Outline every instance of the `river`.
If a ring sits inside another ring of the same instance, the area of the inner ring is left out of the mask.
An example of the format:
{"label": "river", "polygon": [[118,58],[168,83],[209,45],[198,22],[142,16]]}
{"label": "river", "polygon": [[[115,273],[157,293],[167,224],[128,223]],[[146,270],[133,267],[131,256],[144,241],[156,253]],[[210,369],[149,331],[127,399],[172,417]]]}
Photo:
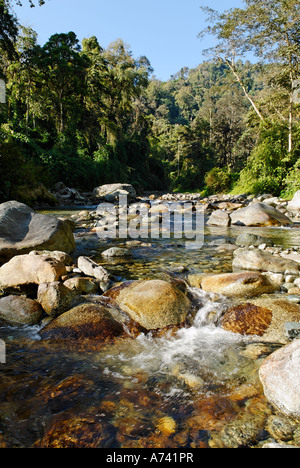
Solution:
{"label": "river", "polygon": [[[258,337],[245,337],[225,331],[218,326],[218,318],[228,305],[227,300],[191,287],[189,291],[197,303],[197,312],[190,326],[159,335],[143,334],[134,339],[129,336],[100,351],[68,349],[50,346],[39,337],[40,326],[28,327],[14,327],[0,324],[0,338],[6,343],[6,364],[1,364],[0,401],[0,447],[25,448],[37,447],[80,448],[187,448],[260,447],[269,437],[267,420],[277,412],[265,399],[258,375],[258,369],[266,357],[281,346],[276,343],[261,343]],[[117,241],[102,242],[97,236],[81,230],[77,233],[77,248],[74,256],[89,255],[120,279],[162,278],[170,272],[183,279],[187,273],[219,273],[232,271],[232,251],[218,251],[216,246],[220,240],[233,241],[245,229],[240,227],[233,228],[205,227],[205,245],[199,250],[187,250],[183,242],[167,240],[147,240],[144,245],[131,246],[132,258],[104,259],[100,253]],[[252,232],[272,239],[274,243],[285,247],[300,246],[299,230],[288,228],[247,228],[247,232]],[[70,216],[74,211],[50,212],[57,216]]]}

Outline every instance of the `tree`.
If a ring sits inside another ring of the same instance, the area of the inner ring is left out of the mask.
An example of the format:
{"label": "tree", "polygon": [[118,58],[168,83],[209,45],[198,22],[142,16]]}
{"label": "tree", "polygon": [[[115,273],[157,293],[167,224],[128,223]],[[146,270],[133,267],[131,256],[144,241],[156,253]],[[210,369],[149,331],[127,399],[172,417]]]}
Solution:
{"label": "tree", "polygon": [[150,63],[146,57],[142,57],[136,61],[133,56],[128,44],[119,38],[116,42],[111,43],[103,55],[107,61],[108,67],[109,92],[106,103],[108,111],[106,118],[106,129],[112,143],[123,138],[129,124],[134,105],[136,99],[140,97],[142,91],[148,84],[148,80],[149,74],[152,70]]}
{"label": "tree", "polygon": [[[35,3],[34,0],[28,0],[30,7],[35,7]],[[22,6],[23,4],[22,0],[13,0],[15,1],[17,5]],[[38,5],[41,6],[45,4],[45,0],[38,0]]]}
{"label": "tree", "polygon": [[[32,126],[35,127],[36,116],[40,114],[41,106],[40,97],[38,92],[40,75],[36,58],[39,54],[40,47],[37,44],[37,33],[30,28],[21,27],[18,39],[15,46],[18,54],[18,60],[12,62],[7,71],[9,82],[9,87],[11,95],[11,99],[15,104],[19,103],[21,108],[25,106],[25,122],[26,134],[28,137],[29,127],[29,121],[32,116]],[[18,109],[18,114],[20,125],[21,126],[23,122],[24,113],[22,109]]]}
{"label": "tree", "polygon": [[215,109],[211,124],[211,131],[212,135],[211,139],[211,143],[215,153],[215,162],[217,166],[222,168],[225,167],[232,170],[236,168],[238,164],[235,158],[235,150],[237,143],[245,130],[245,126],[244,117],[247,111],[247,106],[242,94],[237,94],[230,90],[226,91],[224,90],[222,95],[216,104]]}
{"label": "tree", "polygon": [[261,121],[265,120],[260,110],[248,92],[235,66],[235,60],[237,56],[243,56],[249,52],[254,52],[257,57],[268,62],[274,62],[280,66],[280,71],[285,73],[290,96],[288,110],[288,121],[289,129],[288,152],[292,153],[293,145],[294,103],[294,97],[295,80],[299,78],[300,44],[299,38],[300,32],[300,5],[298,0],[244,0],[245,9],[236,8],[221,14],[209,9],[205,9],[214,24],[201,33],[200,37],[207,33],[213,34],[219,41],[214,51],[219,58],[227,63],[239,83],[252,106]]}
{"label": "tree", "polygon": [[100,46],[97,37],[93,36],[82,40],[82,50],[81,54],[86,61],[85,87],[86,91],[84,97],[82,131],[88,141],[89,149],[94,151],[99,149],[100,139],[105,140],[105,137],[101,135],[102,131],[103,122],[108,111],[106,102],[110,91],[109,82],[109,76],[108,63],[104,56],[104,49]]}
{"label": "tree", "polygon": [[[2,69],[2,73],[7,64],[5,59],[11,60],[15,59],[17,56],[15,48],[15,43],[17,39],[18,35],[18,29],[19,25],[18,21],[16,17],[11,11],[11,0],[0,0],[0,65]],[[14,0],[18,6],[22,6],[22,0]],[[45,4],[45,0],[38,0],[38,4],[41,6]],[[34,0],[28,0],[31,7],[35,6]],[[1,74],[1,68],[0,71]]]}
{"label": "tree", "polygon": [[16,17],[9,11],[9,4],[4,0],[0,0],[0,50],[2,58],[0,64],[3,69],[5,58],[10,60],[16,57],[16,53],[15,51],[14,44],[17,38],[18,32],[18,25]]}
{"label": "tree", "polygon": [[56,34],[51,37],[41,50],[40,62],[40,66],[45,81],[44,94],[49,106],[50,111],[56,122],[57,133],[64,133],[67,118],[70,114],[71,110],[78,110],[78,101],[84,92],[85,76],[86,68],[87,64],[83,56],[79,54],[81,47],[74,31],[66,34]]}

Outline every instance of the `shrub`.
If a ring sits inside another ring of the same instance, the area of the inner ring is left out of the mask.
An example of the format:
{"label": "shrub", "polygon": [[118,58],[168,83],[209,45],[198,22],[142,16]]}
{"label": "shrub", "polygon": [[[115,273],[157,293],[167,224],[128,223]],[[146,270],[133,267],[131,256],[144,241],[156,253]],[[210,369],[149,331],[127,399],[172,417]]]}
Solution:
{"label": "shrub", "polygon": [[292,198],[296,191],[300,190],[300,159],[298,159],[298,160],[294,166],[288,173],[285,179],[284,180],[284,185],[285,185],[284,189],[281,194],[282,197],[287,198]]}
{"label": "shrub", "polygon": [[233,193],[249,193],[253,194],[264,193],[271,193],[274,195],[280,195],[285,186],[285,178],[289,167],[292,163],[294,155],[289,155],[287,149],[287,129],[285,125],[278,124],[268,125],[262,126],[259,144],[253,151],[249,159],[245,168],[241,171],[239,180],[234,188]]}
{"label": "shrub", "polygon": [[206,174],[205,181],[207,188],[210,193],[224,193],[230,191],[232,181],[232,177],[226,168],[222,168],[216,167]]}

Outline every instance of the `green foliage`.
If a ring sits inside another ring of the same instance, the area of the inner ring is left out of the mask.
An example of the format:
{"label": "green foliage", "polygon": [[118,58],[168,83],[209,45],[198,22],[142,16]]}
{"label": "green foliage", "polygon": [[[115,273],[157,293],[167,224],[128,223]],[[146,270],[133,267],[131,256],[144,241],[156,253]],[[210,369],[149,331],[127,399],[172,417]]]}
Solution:
{"label": "green foliage", "polygon": [[3,139],[0,143],[0,201],[6,201],[12,199],[16,199],[27,204],[31,205],[37,202],[51,204],[55,204],[55,199],[41,182],[41,176],[42,168],[26,158],[25,153],[18,144],[9,139],[4,141],[5,133],[0,133]]}
{"label": "green foliage", "polygon": [[36,184],[32,187],[28,186],[27,184],[16,186],[12,193],[12,198],[17,200],[27,205],[32,207],[44,205],[51,206],[55,206],[57,203],[57,201],[53,194],[51,194],[43,184]]}
{"label": "green foliage", "polygon": [[17,21],[15,17],[9,10],[9,3],[5,0],[0,0],[0,53],[0,67],[3,66],[3,61],[7,58],[11,59],[16,56],[14,46],[18,33],[18,28]]}
{"label": "green foliage", "polygon": [[208,192],[213,194],[220,193],[225,193],[229,192],[231,187],[232,181],[232,177],[226,168],[215,167],[211,171],[206,174],[205,181]]}
{"label": "green foliage", "polygon": [[274,125],[262,125],[260,140],[257,147],[253,151],[246,166],[241,172],[239,181],[234,189],[234,193],[242,193],[242,192],[254,194],[263,193],[271,193],[278,196],[285,188],[288,183],[288,173],[293,180],[294,169],[290,171],[292,160],[296,158],[296,154],[289,155],[287,148],[287,136],[288,130],[286,125],[278,124]]}
{"label": "green foliage", "polygon": [[[292,85],[299,70],[299,25],[294,20],[300,9],[296,0],[246,0],[244,9],[234,9],[219,15],[209,9],[213,25],[207,29],[220,40],[215,49],[217,59],[203,63],[193,69],[183,68],[164,83],[151,76],[153,70],[147,57],[135,58],[128,45],[119,39],[104,49],[95,36],[84,39],[80,45],[75,32],[53,34],[43,47],[37,44],[37,34],[30,28],[19,27],[8,0],[0,0],[0,74],[6,78],[7,104],[0,106],[0,124],[3,132],[0,136],[0,200],[14,196],[31,201],[48,199],[47,189],[60,180],[68,186],[89,191],[103,183],[126,182],[134,184],[138,190],[200,191],[204,194],[229,191],[253,193],[266,192],[290,194],[299,187],[300,129],[299,108],[291,99]],[[259,65],[234,59],[250,49],[266,61],[268,54],[274,61]],[[44,4],[43,0],[33,2],[29,3]]]}
{"label": "green foliage", "polygon": [[281,194],[282,197],[287,198],[292,198],[296,191],[300,190],[300,159],[298,159],[298,160],[295,164],[288,172],[284,180],[284,189],[282,193]]}

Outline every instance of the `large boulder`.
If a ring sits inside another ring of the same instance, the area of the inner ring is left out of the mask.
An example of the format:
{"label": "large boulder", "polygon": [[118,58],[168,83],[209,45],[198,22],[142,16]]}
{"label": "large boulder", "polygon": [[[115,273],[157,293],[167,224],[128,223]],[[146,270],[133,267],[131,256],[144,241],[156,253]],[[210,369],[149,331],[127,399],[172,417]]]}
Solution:
{"label": "large boulder", "polygon": [[299,213],[300,211],[300,190],[298,190],[295,194],[292,200],[288,203],[287,208],[288,211],[293,212]]}
{"label": "large boulder", "polygon": [[93,194],[94,192],[94,195],[100,198],[104,198],[104,199],[109,202],[118,200],[119,195],[124,195],[131,199],[135,199],[137,194],[133,186],[129,184],[115,183],[117,184],[109,184],[100,186],[95,188]]}
{"label": "large boulder", "polygon": [[232,273],[213,275],[199,277],[199,285],[205,292],[212,292],[231,297],[252,297],[267,293],[271,293],[276,292],[277,286],[271,283],[267,277],[257,272],[241,272],[237,273]]}
{"label": "large boulder", "polygon": [[262,365],[259,372],[260,379],[263,385],[265,395],[270,402],[277,407],[280,411],[289,416],[295,418],[300,418],[300,339],[294,341],[290,344],[280,349],[269,356]]}
{"label": "large boulder", "polygon": [[283,273],[295,275],[299,275],[300,268],[300,264],[292,260],[276,256],[269,252],[256,249],[250,250],[241,248],[234,251],[233,270],[247,270],[266,271],[276,273]]}
{"label": "large boulder", "polygon": [[244,208],[239,209],[233,212],[230,216],[232,225],[251,226],[261,227],[276,226],[288,226],[294,224],[290,219],[275,208],[267,204],[263,203],[253,203],[248,206]]}
{"label": "large boulder", "polygon": [[36,213],[26,205],[15,201],[10,201],[0,205],[0,262],[4,262],[16,255],[28,253],[33,250],[56,250],[71,253],[75,248],[75,242],[73,232],[70,223],[64,221],[57,218]]}
{"label": "large boulder", "polygon": [[268,239],[255,234],[247,233],[241,233],[236,239],[236,245],[240,247],[253,246],[258,246],[262,244],[267,244],[268,246],[272,242]]}
{"label": "large boulder", "polygon": [[39,303],[23,296],[19,296],[9,295],[11,296],[4,297],[0,299],[0,319],[1,319],[13,324],[26,325],[34,325],[40,322],[43,314],[43,311]]}
{"label": "large boulder", "polygon": [[119,307],[123,310],[137,323],[146,330],[156,330],[183,323],[186,319],[191,305],[190,301],[184,292],[177,285],[161,280],[139,280],[141,281],[126,282],[112,288],[104,294],[115,300]]}
{"label": "large boulder", "polygon": [[64,275],[66,274],[66,268],[63,263],[50,257],[35,255],[26,255],[16,256],[0,268],[0,289],[18,288],[20,286],[30,285],[32,284],[39,285],[43,283],[49,283],[57,281]]}

